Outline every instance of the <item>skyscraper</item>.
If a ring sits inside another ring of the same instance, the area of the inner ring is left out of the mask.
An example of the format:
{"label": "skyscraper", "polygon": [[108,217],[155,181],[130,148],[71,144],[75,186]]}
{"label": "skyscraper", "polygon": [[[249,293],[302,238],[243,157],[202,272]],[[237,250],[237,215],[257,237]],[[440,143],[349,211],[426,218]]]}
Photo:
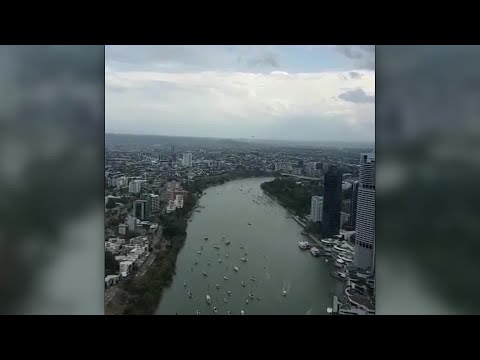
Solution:
{"label": "skyscraper", "polygon": [[311,201],[311,221],[313,222],[317,222],[322,220],[323,196],[312,196]]}
{"label": "skyscraper", "polygon": [[147,204],[147,200],[135,200],[134,203],[134,217],[139,219],[142,220],[146,220],[149,214],[148,215]]}
{"label": "skyscraper", "polygon": [[375,153],[362,153],[360,160],[360,167],[356,214],[355,257],[354,262],[355,266],[361,269],[374,269],[374,263],[375,229]]}
{"label": "skyscraper", "polygon": [[340,218],[342,195],[342,172],[334,166],[330,166],[324,177],[324,196],[323,203],[322,226],[322,237],[331,237],[339,233],[340,227]]}
{"label": "skyscraper", "polygon": [[355,180],[352,184],[352,189],[350,207],[350,224],[351,229],[355,229],[356,223],[356,219],[357,199],[359,182]]}

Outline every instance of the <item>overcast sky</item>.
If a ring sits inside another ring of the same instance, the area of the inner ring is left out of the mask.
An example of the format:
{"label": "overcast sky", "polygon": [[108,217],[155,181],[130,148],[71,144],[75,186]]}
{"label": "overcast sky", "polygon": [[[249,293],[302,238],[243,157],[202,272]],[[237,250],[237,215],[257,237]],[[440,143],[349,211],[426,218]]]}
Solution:
{"label": "overcast sky", "polygon": [[375,141],[375,47],[368,45],[315,46],[163,46],[106,46],[105,87],[106,132],[120,133],[237,138],[320,141]]}

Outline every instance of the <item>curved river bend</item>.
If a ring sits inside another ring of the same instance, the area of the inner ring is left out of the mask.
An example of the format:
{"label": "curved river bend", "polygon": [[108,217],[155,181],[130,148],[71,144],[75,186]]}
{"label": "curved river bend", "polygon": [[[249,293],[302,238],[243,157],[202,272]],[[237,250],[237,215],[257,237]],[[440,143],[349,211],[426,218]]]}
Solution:
{"label": "curved river bend", "polygon": [[[218,314],[226,314],[228,310],[234,315],[240,314],[242,309],[247,314],[305,314],[310,315],[325,314],[326,308],[332,304],[332,295],[339,285],[330,275],[332,265],[325,263],[323,257],[314,258],[309,251],[300,250],[297,242],[304,239],[300,233],[302,229],[292,218],[287,218],[288,212],[279,205],[268,198],[259,186],[272,178],[253,178],[234,181],[208,189],[199,201],[200,212],[194,212],[188,225],[186,242],[178,256],[176,270],[171,287],[165,290],[156,314],[168,314],[193,315],[198,309],[202,315],[213,314],[213,306],[218,307]],[[213,303],[209,306],[206,301],[208,293]],[[283,288],[287,290],[287,296],[282,295]],[[249,299],[248,294],[254,295],[254,300]],[[238,272],[234,271],[233,266],[240,268]],[[247,262],[241,262],[242,257],[247,258]],[[217,250],[213,247],[217,244],[221,247]],[[255,277],[256,281],[251,281],[250,276]],[[224,243],[230,239],[230,246]],[[232,292],[230,297],[226,291]],[[242,286],[242,280],[247,285]],[[188,297],[188,291],[193,295]]]}

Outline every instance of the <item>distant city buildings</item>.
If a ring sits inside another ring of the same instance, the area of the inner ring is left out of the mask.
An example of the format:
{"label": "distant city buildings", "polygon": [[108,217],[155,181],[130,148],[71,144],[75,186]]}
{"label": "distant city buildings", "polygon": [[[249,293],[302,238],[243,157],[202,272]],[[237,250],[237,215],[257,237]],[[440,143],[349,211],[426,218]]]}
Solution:
{"label": "distant city buildings", "polygon": [[343,228],[344,224],[346,224],[348,222],[349,218],[349,214],[345,212],[341,212],[340,219],[340,228]]}
{"label": "distant city buildings", "polygon": [[363,270],[369,269],[373,271],[374,267],[375,229],[375,153],[363,153],[360,159],[360,169],[357,199],[356,217],[355,254],[354,265]]}
{"label": "distant city buildings", "polygon": [[324,177],[324,197],[323,202],[322,225],[322,236],[325,238],[331,237],[339,233],[341,216],[342,188],[342,174],[336,167],[331,166]]}
{"label": "distant city buildings", "polygon": [[314,222],[322,221],[323,205],[323,196],[312,196],[311,201],[311,211],[310,213],[311,221]]}

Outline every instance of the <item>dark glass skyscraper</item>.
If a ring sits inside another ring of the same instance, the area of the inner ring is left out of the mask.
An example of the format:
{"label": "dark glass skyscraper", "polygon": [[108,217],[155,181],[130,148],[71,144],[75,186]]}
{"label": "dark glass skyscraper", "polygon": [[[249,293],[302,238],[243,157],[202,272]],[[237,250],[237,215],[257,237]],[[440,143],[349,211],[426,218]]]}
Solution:
{"label": "dark glass skyscraper", "polygon": [[357,202],[358,192],[359,182],[355,180],[352,184],[351,202],[350,205],[350,226],[354,231],[356,224],[356,216]]}
{"label": "dark glass skyscraper", "polygon": [[341,208],[342,196],[342,174],[340,170],[334,166],[330,166],[324,177],[324,195],[322,221],[322,237],[331,237],[339,233],[340,227]]}

